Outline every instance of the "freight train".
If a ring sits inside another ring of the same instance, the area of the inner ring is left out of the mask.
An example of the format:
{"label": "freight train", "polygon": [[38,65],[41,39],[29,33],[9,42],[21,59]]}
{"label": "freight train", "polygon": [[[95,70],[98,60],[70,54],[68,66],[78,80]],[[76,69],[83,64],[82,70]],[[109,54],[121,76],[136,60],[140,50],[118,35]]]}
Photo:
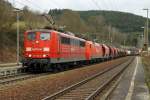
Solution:
{"label": "freight train", "polygon": [[61,32],[55,30],[41,29],[36,29],[34,30],[29,30],[24,33],[24,52],[23,54],[24,58],[23,62],[23,66],[27,66],[28,70],[41,71],[52,71],[56,70],[63,69],[69,66],[76,65],[89,64],[98,62],[119,57],[126,56],[128,52],[124,49],[118,48],[104,44],[94,43],[96,42],[86,40],[78,37]]}

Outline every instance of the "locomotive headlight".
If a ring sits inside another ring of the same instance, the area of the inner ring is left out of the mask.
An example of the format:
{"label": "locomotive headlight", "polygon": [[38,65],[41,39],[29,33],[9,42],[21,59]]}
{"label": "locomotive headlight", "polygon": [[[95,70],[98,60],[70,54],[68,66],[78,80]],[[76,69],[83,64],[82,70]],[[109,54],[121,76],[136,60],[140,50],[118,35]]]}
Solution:
{"label": "locomotive headlight", "polygon": [[32,48],[31,47],[27,47],[26,50],[27,51],[32,51]]}
{"label": "locomotive headlight", "polygon": [[50,49],[46,47],[42,49],[44,50],[42,51],[50,51]]}
{"label": "locomotive headlight", "polygon": [[45,53],[43,56],[44,57],[46,57]]}
{"label": "locomotive headlight", "polygon": [[30,54],[27,56],[32,57],[32,55]]}

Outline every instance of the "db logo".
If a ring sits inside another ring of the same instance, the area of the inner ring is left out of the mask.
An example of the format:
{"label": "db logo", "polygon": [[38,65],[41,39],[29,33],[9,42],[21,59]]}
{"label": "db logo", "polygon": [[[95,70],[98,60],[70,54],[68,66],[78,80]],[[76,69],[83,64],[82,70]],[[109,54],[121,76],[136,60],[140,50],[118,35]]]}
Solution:
{"label": "db logo", "polygon": [[42,48],[32,48],[33,51],[42,51]]}

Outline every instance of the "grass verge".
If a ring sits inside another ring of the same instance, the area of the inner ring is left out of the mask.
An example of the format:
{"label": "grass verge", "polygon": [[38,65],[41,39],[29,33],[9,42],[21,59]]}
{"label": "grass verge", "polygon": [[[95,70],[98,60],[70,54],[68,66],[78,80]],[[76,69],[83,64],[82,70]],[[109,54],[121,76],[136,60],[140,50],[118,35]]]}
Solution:
{"label": "grass verge", "polygon": [[142,62],[144,66],[145,77],[146,83],[149,89],[150,92],[150,56],[145,56],[143,57],[142,58]]}

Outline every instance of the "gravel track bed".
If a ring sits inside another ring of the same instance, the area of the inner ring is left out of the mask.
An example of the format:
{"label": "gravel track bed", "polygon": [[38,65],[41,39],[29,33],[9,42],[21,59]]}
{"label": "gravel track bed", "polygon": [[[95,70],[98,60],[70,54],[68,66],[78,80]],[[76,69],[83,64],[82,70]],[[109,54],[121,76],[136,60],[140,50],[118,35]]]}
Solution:
{"label": "gravel track bed", "polygon": [[106,62],[98,64],[87,66],[89,67],[84,67],[72,70],[62,72],[54,74],[47,75],[45,76],[39,77],[32,79],[24,80],[26,81],[16,82],[16,83],[0,89],[0,100],[39,100],[45,97],[46,96],[56,92],[68,86],[84,79],[90,76],[99,72],[108,67],[110,67],[114,65],[116,65],[120,63],[125,61],[125,60],[129,59],[129,57],[125,57],[123,58],[122,58]]}

